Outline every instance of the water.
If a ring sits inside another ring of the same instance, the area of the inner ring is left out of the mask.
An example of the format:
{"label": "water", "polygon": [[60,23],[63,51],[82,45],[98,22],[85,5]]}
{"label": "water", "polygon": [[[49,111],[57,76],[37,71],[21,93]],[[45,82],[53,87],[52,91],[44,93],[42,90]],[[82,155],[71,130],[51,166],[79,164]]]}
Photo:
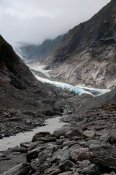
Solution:
{"label": "water", "polygon": [[0,151],[4,151],[8,149],[9,148],[10,148],[20,145],[20,143],[28,142],[32,140],[32,138],[36,133],[44,131],[49,131],[50,133],[54,133],[52,132],[59,128],[66,124],[67,123],[64,123],[60,121],[61,117],[55,117],[57,118],[53,118],[46,120],[46,126],[40,127],[38,127],[34,129],[31,131],[26,132],[22,133],[20,133],[14,136],[6,137],[0,140]]}

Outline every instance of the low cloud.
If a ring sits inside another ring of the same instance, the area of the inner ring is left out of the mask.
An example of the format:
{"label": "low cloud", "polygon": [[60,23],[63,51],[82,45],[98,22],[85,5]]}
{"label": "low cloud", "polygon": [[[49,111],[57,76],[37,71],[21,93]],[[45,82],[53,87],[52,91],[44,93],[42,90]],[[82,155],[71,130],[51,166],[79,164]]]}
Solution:
{"label": "low cloud", "polygon": [[2,34],[8,42],[14,44],[17,42],[24,42],[38,44],[40,43],[44,40],[48,38],[53,38],[68,31],[70,29],[81,22],[82,22],[88,19],[93,15],[99,11],[102,7],[110,1],[111,0],[56,0],[22,0],[18,1],[14,0],[0,0],[0,34]]}

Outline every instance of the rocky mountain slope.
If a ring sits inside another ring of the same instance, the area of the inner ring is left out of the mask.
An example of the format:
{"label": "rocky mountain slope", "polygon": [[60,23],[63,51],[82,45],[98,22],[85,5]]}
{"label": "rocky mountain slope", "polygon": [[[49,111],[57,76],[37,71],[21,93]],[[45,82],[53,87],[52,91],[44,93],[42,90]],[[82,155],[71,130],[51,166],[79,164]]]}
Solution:
{"label": "rocky mountain slope", "polygon": [[[101,87],[106,88],[111,88],[115,87],[116,81],[116,0],[112,0],[110,2],[88,21],[80,24],[72,29],[66,34],[60,37],[60,43],[58,38],[58,40],[46,41],[38,47],[31,47],[24,48],[24,52],[27,56],[29,53],[31,58],[36,57],[43,59],[45,64],[48,64],[53,71],[53,76],[58,79],[65,82],[75,84],[83,84],[101,88]],[[55,46],[54,44],[55,41]]]}
{"label": "rocky mountain slope", "polygon": [[56,73],[56,76],[62,80],[73,83],[74,84],[84,84],[99,87],[105,87],[110,88],[115,86],[116,82],[116,1],[114,0],[113,0],[108,4],[97,14],[88,21],[83,23],[82,23],[71,30],[65,35],[63,41],[60,46],[55,55],[54,59],[52,63],[54,69],[54,73]]}
{"label": "rocky mountain slope", "polygon": [[[44,121],[45,118],[50,114],[52,115],[54,112],[54,116],[58,111],[55,107],[56,95],[55,96],[56,91],[51,87],[47,85],[45,85],[36,80],[35,78],[29,69],[16,54],[13,50],[13,49],[0,35],[0,137],[4,136],[5,135],[11,135],[15,133],[35,127],[37,125],[42,125]],[[57,98],[58,100],[58,95]]]}

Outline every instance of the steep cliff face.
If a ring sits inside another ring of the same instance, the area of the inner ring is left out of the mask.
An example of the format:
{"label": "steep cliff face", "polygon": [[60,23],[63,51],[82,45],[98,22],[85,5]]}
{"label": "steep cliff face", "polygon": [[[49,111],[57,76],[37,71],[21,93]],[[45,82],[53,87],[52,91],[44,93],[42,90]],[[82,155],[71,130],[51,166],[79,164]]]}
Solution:
{"label": "steep cliff face", "polygon": [[54,73],[56,77],[64,81],[73,83],[74,84],[84,84],[99,87],[105,87],[110,88],[115,86],[116,82],[116,1],[112,1],[107,5],[97,14],[88,21],[83,23],[82,23],[71,30],[70,30],[68,34],[65,35],[63,40],[60,46],[55,55],[54,59],[52,63],[54,69]]}
{"label": "steep cliff face", "polygon": [[[0,36],[0,109],[5,109],[3,108],[9,109],[13,109],[17,110],[18,109],[23,111],[24,110],[35,110],[33,111],[43,110],[43,111],[47,109],[47,105],[51,107],[52,107],[51,103],[52,99],[53,101],[55,96],[52,88],[48,86],[43,84],[35,79],[35,78],[29,69],[23,62],[16,54],[11,46],[4,40],[2,36]],[[46,104],[43,102],[47,101],[47,103]]]}
{"label": "steep cliff face", "polygon": [[102,9],[99,13],[92,17],[89,21],[82,23],[71,30],[70,30],[68,34],[65,35],[62,43],[56,54],[56,58],[55,61],[61,61],[70,55],[78,53],[80,51],[82,51],[87,48],[94,48],[108,45],[112,45],[116,43],[116,2],[114,1],[112,1]]}
{"label": "steep cliff face", "polygon": [[31,87],[35,84],[37,84],[37,82],[32,74],[29,69],[16,54],[13,50],[13,49],[0,35],[0,80],[1,84],[3,82],[7,84],[13,85],[15,88],[20,89],[25,89]]}

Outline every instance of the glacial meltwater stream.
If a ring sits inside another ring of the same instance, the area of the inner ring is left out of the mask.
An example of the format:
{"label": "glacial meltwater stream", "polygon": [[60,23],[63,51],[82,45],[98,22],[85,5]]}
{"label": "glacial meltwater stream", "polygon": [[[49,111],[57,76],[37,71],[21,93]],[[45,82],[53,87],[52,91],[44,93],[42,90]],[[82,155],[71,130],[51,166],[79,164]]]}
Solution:
{"label": "glacial meltwater stream", "polygon": [[[20,145],[20,143],[27,142],[31,141],[34,134],[38,132],[45,131],[53,132],[54,130],[59,128],[66,124],[62,122],[60,122],[60,117],[55,117],[57,118],[53,118],[46,120],[46,126],[36,128],[31,131],[26,132],[17,134],[17,135],[4,138],[0,140],[0,151],[3,151],[8,149],[9,148],[14,147],[18,145]],[[54,81],[50,80],[48,74],[45,74],[47,77],[48,78],[43,78],[33,72],[34,75],[40,82],[49,84],[54,86],[63,90],[66,90],[73,93],[77,95],[87,94],[95,97],[98,96],[102,95],[110,91],[109,89],[100,89],[92,88],[81,86],[74,86],[66,83]],[[40,69],[37,70],[30,66],[28,67],[32,68],[37,71],[43,74],[43,73]]]}
{"label": "glacial meltwater stream", "polygon": [[31,131],[26,132],[22,132],[13,136],[8,137],[4,137],[4,138],[0,140],[0,151],[4,151],[8,149],[9,148],[10,148],[20,145],[20,143],[28,142],[32,140],[32,138],[36,133],[40,132],[49,131],[50,133],[54,133],[52,132],[59,128],[66,124],[67,123],[64,123],[60,121],[61,117],[55,117],[57,118],[52,118],[45,121],[46,126],[40,127],[38,127],[34,129]]}

